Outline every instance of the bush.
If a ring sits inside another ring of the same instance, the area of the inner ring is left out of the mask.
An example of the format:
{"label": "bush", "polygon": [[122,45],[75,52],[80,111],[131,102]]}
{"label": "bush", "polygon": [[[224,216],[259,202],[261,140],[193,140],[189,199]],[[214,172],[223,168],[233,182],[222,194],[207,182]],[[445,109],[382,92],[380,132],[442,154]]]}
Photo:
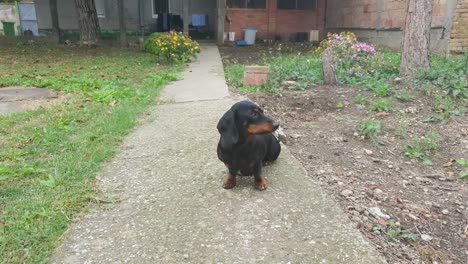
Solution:
{"label": "bush", "polygon": [[349,32],[343,32],[339,34],[328,34],[326,39],[322,41],[320,47],[315,50],[321,52],[330,47],[338,66],[345,68],[350,76],[357,75],[366,75],[372,73],[373,69],[371,63],[379,53],[373,45],[358,41],[353,33]]}
{"label": "bush", "polygon": [[200,47],[198,43],[194,41],[188,36],[186,34],[172,31],[167,33],[154,33],[148,37],[144,44],[144,49],[148,52],[156,55],[159,61],[166,63],[184,63],[190,61],[193,56],[200,51]]}
{"label": "bush", "polygon": [[315,50],[319,53],[330,47],[337,65],[337,75],[341,82],[356,87],[374,90],[378,96],[386,96],[390,93],[387,81],[399,75],[399,54],[394,52],[378,51],[374,45],[358,41],[353,33],[349,32],[343,32],[339,34],[328,34],[326,39],[321,42],[320,47]]}

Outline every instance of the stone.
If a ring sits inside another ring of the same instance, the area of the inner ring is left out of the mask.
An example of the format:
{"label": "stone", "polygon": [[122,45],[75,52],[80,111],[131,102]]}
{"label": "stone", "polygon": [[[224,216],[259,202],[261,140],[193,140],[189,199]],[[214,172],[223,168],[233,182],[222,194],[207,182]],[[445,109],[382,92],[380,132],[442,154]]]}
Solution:
{"label": "stone", "polygon": [[354,192],[348,189],[346,189],[342,191],[341,190],[340,195],[344,197],[348,197],[352,195],[353,193]]}
{"label": "stone", "polygon": [[373,153],[373,151],[369,150],[364,148],[364,150],[363,148],[364,152],[368,155],[372,155]]}
{"label": "stone", "polygon": [[443,213],[441,214],[448,215],[449,213],[450,212],[446,209],[443,209],[441,212]]}
{"label": "stone", "polygon": [[391,217],[388,215],[382,212],[380,208],[376,207],[371,207],[367,209],[367,210],[371,215],[378,219],[382,218],[386,220],[390,219]]}
{"label": "stone", "polygon": [[422,234],[421,236],[421,240],[428,242],[432,240],[433,239],[432,236],[426,234]]}

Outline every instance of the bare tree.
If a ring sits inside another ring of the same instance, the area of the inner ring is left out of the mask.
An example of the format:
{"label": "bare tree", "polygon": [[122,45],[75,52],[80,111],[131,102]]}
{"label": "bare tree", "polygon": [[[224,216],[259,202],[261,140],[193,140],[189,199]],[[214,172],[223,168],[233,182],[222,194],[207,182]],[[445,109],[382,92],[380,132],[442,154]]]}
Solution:
{"label": "bare tree", "polygon": [[100,28],[95,4],[95,0],[75,0],[75,4],[78,12],[80,33],[80,39],[81,45],[89,46],[93,46],[97,45],[99,39],[100,33]]}
{"label": "bare tree", "polygon": [[59,43],[63,43],[62,31],[61,30],[59,25],[58,10],[57,4],[57,0],[49,0],[49,6],[51,15],[52,25],[54,35],[56,35]]}
{"label": "bare tree", "polygon": [[403,33],[402,49],[400,71],[400,75],[404,77],[410,76],[420,69],[430,68],[430,33],[434,0],[408,0],[405,22]]}

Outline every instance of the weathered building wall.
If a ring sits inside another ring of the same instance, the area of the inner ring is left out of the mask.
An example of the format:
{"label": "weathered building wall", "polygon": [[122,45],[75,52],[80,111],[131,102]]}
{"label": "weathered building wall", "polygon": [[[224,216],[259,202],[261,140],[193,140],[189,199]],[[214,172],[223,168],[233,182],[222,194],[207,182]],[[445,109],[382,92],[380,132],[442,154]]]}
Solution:
{"label": "weathered building wall", "polygon": [[19,16],[16,10],[16,8],[14,4],[10,4],[0,3],[0,35],[3,35],[3,25],[1,21],[11,22],[15,23],[15,33],[17,28],[20,25]]}
{"label": "weathered building wall", "polygon": [[[396,49],[399,49],[401,45],[402,33],[406,11],[407,0],[350,0],[346,1],[340,0],[327,0],[326,27],[328,31],[335,32],[347,30],[353,31],[362,40]],[[444,53],[449,49],[450,33],[452,29],[452,24],[456,10],[460,9],[460,3],[457,8],[457,2],[467,2],[467,0],[435,0],[434,4],[433,13],[431,37],[431,47],[434,52]]]}

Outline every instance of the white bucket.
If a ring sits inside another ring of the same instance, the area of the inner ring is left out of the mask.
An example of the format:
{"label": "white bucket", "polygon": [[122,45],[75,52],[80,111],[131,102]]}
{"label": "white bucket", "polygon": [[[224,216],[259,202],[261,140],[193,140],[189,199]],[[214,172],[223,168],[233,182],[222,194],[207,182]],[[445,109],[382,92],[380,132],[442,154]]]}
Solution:
{"label": "white bucket", "polygon": [[229,32],[229,41],[234,42],[235,40],[235,32]]}
{"label": "white bucket", "polygon": [[253,45],[255,44],[256,32],[257,32],[256,28],[246,28],[244,29],[245,33],[245,40],[247,45]]}

